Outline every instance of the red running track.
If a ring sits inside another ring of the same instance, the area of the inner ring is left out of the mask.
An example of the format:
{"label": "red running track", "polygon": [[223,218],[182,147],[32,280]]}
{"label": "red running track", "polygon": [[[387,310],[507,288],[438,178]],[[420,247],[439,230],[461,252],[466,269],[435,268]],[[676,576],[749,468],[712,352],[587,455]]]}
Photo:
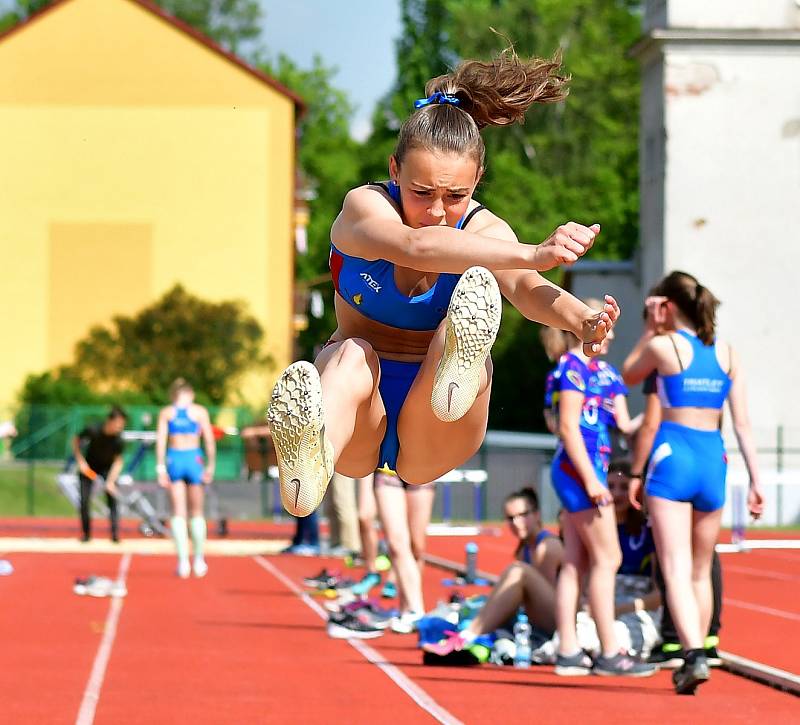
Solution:
{"label": "red running track", "polygon": [[[435,668],[423,666],[413,636],[387,635],[360,648],[326,637],[321,617],[295,592],[300,580],[331,561],[283,556],[263,558],[210,558],[210,575],[204,580],[177,580],[170,557],[133,555],[127,575],[128,595],[123,600],[106,670],[102,674],[93,715],[83,723],[213,723],[228,722],[331,723],[429,723],[437,720],[407,693],[438,711],[440,721],[473,723],[498,718],[512,724],[532,721],[601,723],[696,722],[700,717],[737,723],[789,720],[797,713],[797,698],[718,671],[696,698],[679,698],[672,693],[668,672],[646,680],[607,678],[557,679],[547,667],[518,672],[512,668]],[[111,639],[105,630],[112,600],[76,596],[70,589],[75,576],[91,573],[114,575],[122,563],[119,555],[13,554],[14,574],[0,579],[0,595],[3,599],[0,704],[3,721],[26,723],[76,723],[100,644]],[[424,579],[428,606],[448,594],[440,571],[428,566]],[[368,659],[384,658],[391,677]]]}

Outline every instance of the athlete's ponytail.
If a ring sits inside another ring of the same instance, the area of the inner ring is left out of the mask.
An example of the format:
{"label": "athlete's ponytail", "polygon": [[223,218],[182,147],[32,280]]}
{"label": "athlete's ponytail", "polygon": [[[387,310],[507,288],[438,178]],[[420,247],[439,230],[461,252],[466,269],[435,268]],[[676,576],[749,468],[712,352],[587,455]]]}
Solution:
{"label": "athlete's ponytail", "polygon": [[682,313],[694,326],[699,339],[706,345],[710,345],[714,342],[716,321],[716,310],[720,302],[710,291],[699,283],[696,278],[687,273],[679,271],[673,271],[654,287],[654,294],[666,297],[676,305]]}
{"label": "athlete's ponytail", "polygon": [[552,59],[533,58],[525,60],[519,58],[513,48],[507,48],[491,61],[467,60],[461,62],[451,73],[434,78],[426,84],[425,92],[429,98],[418,101],[419,108],[401,126],[394,157],[401,164],[408,151],[418,148],[441,152],[470,155],[481,168],[484,164],[485,149],[479,130],[489,125],[502,126],[523,121],[527,110],[535,103],[549,103],[561,101],[566,97],[569,77],[559,74],[561,63],[560,53],[556,53]]}

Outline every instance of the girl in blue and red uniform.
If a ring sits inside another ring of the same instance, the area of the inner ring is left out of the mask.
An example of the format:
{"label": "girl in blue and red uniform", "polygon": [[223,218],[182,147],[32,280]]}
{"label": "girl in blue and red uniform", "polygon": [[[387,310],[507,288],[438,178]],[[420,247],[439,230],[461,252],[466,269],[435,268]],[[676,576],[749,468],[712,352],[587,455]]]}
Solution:
{"label": "girl in blue and red uniform", "polygon": [[[553,486],[565,510],[562,524],[566,556],[558,578],[556,619],[560,638],[555,670],[557,674],[575,676],[588,674],[646,676],[656,671],[652,666],[639,663],[620,651],[614,631],[614,597],[615,575],[621,563],[621,555],[612,496],[607,487],[606,478],[611,452],[611,431],[615,427],[628,434],[632,427],[625,397],[627,390],[619,374],[609,363],[587,357],[579,344],[575,345],[561,359],[554,376],[553,404],[558,412],[558,431],[560,442],[551,469]],[[581,586],[585,575],[588,579],[588,601],[596,624],[602,652],[594,661],[580,649],[577,638],[576,617]],[[601,344],[600,355],[606,354],[612,333]]]}
{"label": "girl in blue and red uniform", "polygon": [[[712,614],[713,601],[710,571],[725,498],[727,458],[720,430],[722,404],[728,400],[737,439],[750,477],[749,508],[753,517],[761,516],[763,501],[747,409],[743,375],[733,348],[716,340],[715,319],[718,300],[691,275],[676,271],[663,278],[647,301],[647,320],[644,334],[624,363],[624,379],[630,384],[639,384],[655,371],[663,418],[654,442],[644,488],[670,609],[685,655],[685,663],[673,676],[676,693],[689,694],[710,676],[703,643]],[[641,490],[644,471],[632,471],[632,498]]]}

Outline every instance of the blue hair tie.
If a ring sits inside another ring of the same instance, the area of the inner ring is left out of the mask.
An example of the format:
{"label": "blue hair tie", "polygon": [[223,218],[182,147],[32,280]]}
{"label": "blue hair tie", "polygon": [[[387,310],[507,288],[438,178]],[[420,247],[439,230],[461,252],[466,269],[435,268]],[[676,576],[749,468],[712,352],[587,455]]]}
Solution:
{"label": "blue hair tie", "polygon": [[455,96],[446,94],[442,92],[436,92],[427,98],[422,98],[415,101],[414,106],[417,109],[433,104],[450,104],[456,106],[460,106],[460,100]]}

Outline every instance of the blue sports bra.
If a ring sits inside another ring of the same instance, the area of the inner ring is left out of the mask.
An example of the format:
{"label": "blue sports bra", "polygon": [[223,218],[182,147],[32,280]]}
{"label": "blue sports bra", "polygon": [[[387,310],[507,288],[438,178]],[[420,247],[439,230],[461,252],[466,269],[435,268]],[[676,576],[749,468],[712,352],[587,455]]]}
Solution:
{"label": "blue sports bra", "polygon": [[200,424],[189,417],[187,409],[183,408],[175,407],[175,416],[168,421],[168,432],[170,435],[181,434],[192,434],[196,435],[200,433]]}
{"label": "blue sports bra", "polygon": [[[400,292],[395,283],[394,272],[395,264],[386,260],[367,260],[345,254],[331,244],[329,263],[335,290],[349,305],[368,318],[396,328],[422,331],[435,330],[444,318],[455,286],[461,275],[441,273],[430,289],[421,294],[410,297]],[[399,187],[393,182],[387,184],[374,184],[387,192],[398,207],[402,210]],[[459,220],[455,228],[462,230],[475,214],[486,207],[480,205]]]}
{"label": "blue sports bra", "polygon": [[679,357],[682,372],[672,375],[657,375],[657,389],[662,406],[670,408],[689,407],[720,409],[726,399],[732,383],[729,374],[722,370],[717,359],[715,344],[705,345],[698,337],[683,330],[677,332],[691,343],[693,352],[692,360],[688,368],[684,369]]}
{"label": "blue sports bra", "polygon": [[[551,532],[543,529],[539,533],[535,538],[532,549],[536,549],[540,543],[554,536]],[[522,546],[521,554],[523,563],[532,564],[531,548],[527,541]]]}

